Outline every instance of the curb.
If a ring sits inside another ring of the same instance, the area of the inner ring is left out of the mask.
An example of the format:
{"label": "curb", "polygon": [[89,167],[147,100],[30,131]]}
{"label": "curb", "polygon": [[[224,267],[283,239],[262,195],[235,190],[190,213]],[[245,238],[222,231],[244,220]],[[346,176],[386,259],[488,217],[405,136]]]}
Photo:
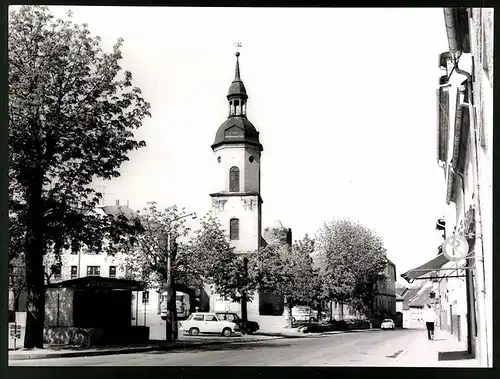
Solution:
{"label": "curb", "polygon": [[273,338],[239,341],[238,340],[232,341],[226,341],[228,340],[220,341],[194,342],[186,344],[181,344],[165,346],[148,346],[132,348],[111,350],[90,351],[62,352],[57,352],[42,354],[36,354],[16,355],[9,357],[9,361],[30,360],[39,359],[62,358],[85,357],[89,357],[110,355],[131,354],[141,353],[155,351],[167,351],[177,349],[183,349],[187,350],[191,348],[196,348],[203,346],[227,344],[265,341],[283,338],[278,336]]}

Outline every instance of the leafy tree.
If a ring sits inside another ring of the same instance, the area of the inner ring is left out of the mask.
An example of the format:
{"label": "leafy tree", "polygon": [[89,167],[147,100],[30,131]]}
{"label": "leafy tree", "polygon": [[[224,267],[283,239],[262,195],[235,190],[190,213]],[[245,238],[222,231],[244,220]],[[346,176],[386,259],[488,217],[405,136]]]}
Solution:
{"label": "leafy tree", "polygon": [[[147,283],[148,287],[158,289],[164,286],[167,281],[167,274],[168,252],[169,251],[168,240],[170,239],[170,248],[172,248],[175,240],[182,236],[186,236],[189,230],[185,225],[186,219],[180,219],[174,222],[183,214],[183,209],[179,210],[177,206],[171,206],[162,211],[157,208],[156,202],[149,202],[145,208],[137,213],[142,228],[141,233],[136,235],[136,243],[124,257],[123,265],[128,273],[129,278],[143,281]],[[190,270],[191,266],[185,264],[185,259],[183,255],[178,253],[175,260],[172,260],[172,273],[177,280],[182,280],[182,275],[178,275]],[[187,249],[183,244],[179,244],[178,251],[182,252]],[[193,272],[188,272],[189,275],[193,275]]]}
{"label": "leafy tree", "polygon": [[382,239],[372,231],[358,223],[348,220],[337,220],[325,224],[319,233],[318,239],[319,251],[323,264],[321,271],[324,281],[325,298],[337,301],[340,305],[347,304],[356,310],[369,313],[373,300],[377,293],[376,283],[384,278],[383,271],[387,263],[386,254]]}
{"label": "leafy tree", "polygon": [[[130,151],[145,146],[144,142],[135,140],[133,130],[140,127],[145,117],[149,116],[149,104],[142,98],[140,89],[132,86],[132,74],[127,71],[123,72],[120,66],[122,39],[118,40],[110,54],[102,51],[99,37],[92,37],[86,25],[77,25],[68,20],[54,20],[47,7],[35,6],[24,6],[10,13],[8,37],[9,95],[9,220],[17,224],[16,235],[9,241],[22,246],[25,253],[27,293],[27,314],[24,348],[43,348],[44,294],[43,256],[51,248],[58,254],[64,249],[90,246],[98,250],[107,249],[110,253],[117,252],[115,247],[128,242],[130,233],[135,231],[126,217],[101,217],[92,211],[102,195],[88,187],[95,178],[108,179],[120,176],[118,170]],[[103,246],[104,235],[108,237],[109,244]]]}
{"label": "leafy tree", "polygon": [[314,250],[314,242],[306,234],[303,239],[295,242],[291,250],[285,245],[272,244],[265,247],[251,256],[251,264],[252,278],[258,290],[262,292],[285,296],[288,309],[290,316],[289,321],[290,327],[292,323],[292,308],[296,305],[307,305],[312,306],[317,305],[320,300],[320,289],[321,287],[317,270],[313,267],[313,260],[311,255]]}
{"label": "leafy tree", "polygon": [[206,284],[213,285],[215,291],[223,297],[242,304],[242,319],[246,322],[246,302],[252,300],[255,285],[248,273],[247,265],[245,256],[237,256],[230,244],[228,239],[217,218],[211,214],[207,214],[201,221],[201,228],[196,231],[189,248],[191,260],[195,260],[197,265],[195,270]]}

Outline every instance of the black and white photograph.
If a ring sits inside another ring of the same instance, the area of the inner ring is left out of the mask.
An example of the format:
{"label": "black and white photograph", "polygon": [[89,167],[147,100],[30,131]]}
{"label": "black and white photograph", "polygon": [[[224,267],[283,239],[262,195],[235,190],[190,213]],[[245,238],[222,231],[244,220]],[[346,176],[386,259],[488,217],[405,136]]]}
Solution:
{"label": "black and white photograph", "polygon": [[493,223],[492,200],[493,150],[493,8],[343,8],[14,5],[8,7],[8,252],[8,366],[256,366],[493,368]]}

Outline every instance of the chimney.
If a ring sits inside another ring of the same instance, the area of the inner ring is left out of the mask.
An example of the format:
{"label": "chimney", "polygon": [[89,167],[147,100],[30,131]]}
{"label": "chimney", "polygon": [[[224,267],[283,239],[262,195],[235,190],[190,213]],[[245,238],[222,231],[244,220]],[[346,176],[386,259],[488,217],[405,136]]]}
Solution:
{"label": "chimney", "polygon": [[127,207],[129,207],[129,200],[127,200]]}
{"label": "chimney", "polygon": [[119,200],[116,200],[116,206],[117,206],[121,205],[119,204]]}

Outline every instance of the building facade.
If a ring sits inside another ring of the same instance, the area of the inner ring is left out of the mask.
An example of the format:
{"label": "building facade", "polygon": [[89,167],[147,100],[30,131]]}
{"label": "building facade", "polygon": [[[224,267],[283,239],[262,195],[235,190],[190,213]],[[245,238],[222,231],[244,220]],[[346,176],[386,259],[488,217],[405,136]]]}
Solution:
{"label": "building facade", "polygon": [[372,312],[376,314],[391,316],[395,315],[396,311],[396,267],[394,263],[388,260],[384,273],[386,279],[379,282],[377,286],[378,287],[378,291],[374,300]]}
{"label": "building facade", "polygon": [[469,247],[469,255],[461,261],[446,264],[443,268],[450,269],[456,264],[458,277],[440,283],[442,317],[444,327],[447,320],[453,324],[455,298],[451,293],[456,288],[465,289],[468,348],[474,352],[484,366],[492,366],[492,214],[492,188],[493,76],[493,9],[483,8],[444,8],[444,15],[448,39],[449,50],[441,55],[439,65],[442,71],[437,92],[438,100],[438,142],[437,161],[443,172],[446,185],[445,204],[445,233],[447,237],[455,235],[466,237]]}

